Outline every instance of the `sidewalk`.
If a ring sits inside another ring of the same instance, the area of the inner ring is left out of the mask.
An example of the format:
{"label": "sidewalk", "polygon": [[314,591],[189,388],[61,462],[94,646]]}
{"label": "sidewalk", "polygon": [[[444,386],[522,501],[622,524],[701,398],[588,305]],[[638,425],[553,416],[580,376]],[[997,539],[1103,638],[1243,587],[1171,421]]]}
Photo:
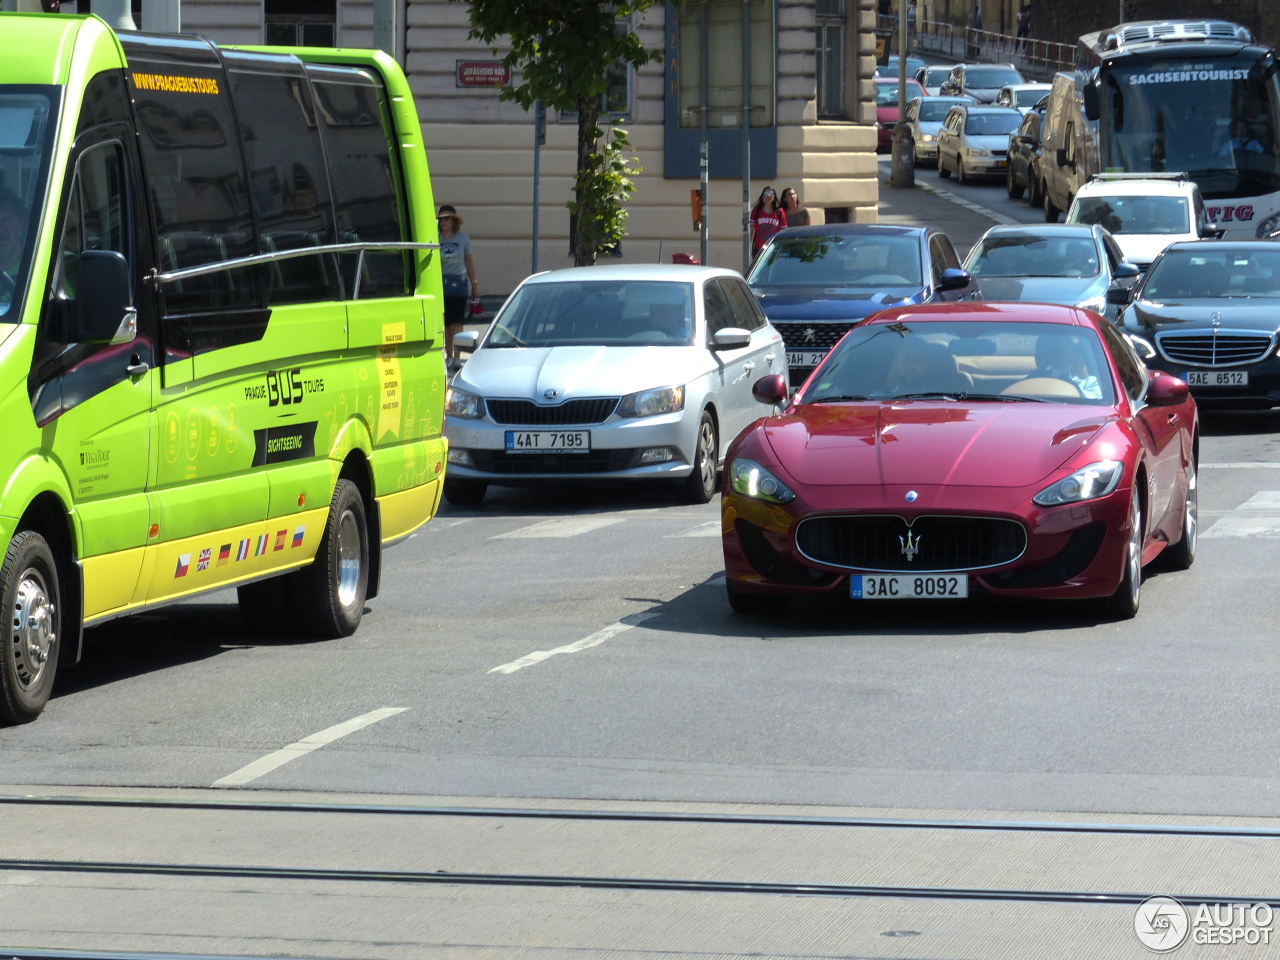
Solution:
{"label": "sidewalk", "polygon": [[965,199],[947,187],[940,184],[933,168],[915,170],[915,187],[906,189],[889,186],[890,157],[880,157],[879,168],[880,185],[878,211],[880,223],[913,226],[937,226],[948,235],[961,259],[986,230],[997,223],[1012,223],[1016,221]]}

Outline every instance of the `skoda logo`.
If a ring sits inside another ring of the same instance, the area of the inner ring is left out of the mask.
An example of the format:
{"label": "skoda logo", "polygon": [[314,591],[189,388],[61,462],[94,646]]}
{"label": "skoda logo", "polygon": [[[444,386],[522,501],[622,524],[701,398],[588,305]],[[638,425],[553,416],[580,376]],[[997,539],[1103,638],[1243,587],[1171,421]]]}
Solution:
{"label": "skoda logo", "polygon": [[543,395],[544,399],[551,400],[555,399],[558,395],[558,391],[553,389],[544,390]]}
{"label": "skoda logo", "polygon": [[907,492],[905,496],[905,500],[909,503],[914,503],[918,498],[918,494],[916,491],[912,490]]}

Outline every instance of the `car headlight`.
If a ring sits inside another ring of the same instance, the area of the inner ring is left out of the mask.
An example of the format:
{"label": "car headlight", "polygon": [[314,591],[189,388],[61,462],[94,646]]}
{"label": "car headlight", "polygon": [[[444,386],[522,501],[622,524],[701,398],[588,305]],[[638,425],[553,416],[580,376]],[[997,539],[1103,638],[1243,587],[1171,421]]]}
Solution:
{"label": "car headlight", "polygon": [[684,386],[669,386],[661,388],[637,392],[623,397],[617,409],[617,415],[624,417],[646,417],[678,412],[684,408]]}
{"label": "car headlight", "polygon": [[921,135],[921,141],[927,143],[935,142],[937,139],[936,135],[925,133]]}
{"label": "car headlight", "polygon": [[1265,218],[1259,225],[1256,230],[1256,237],[1262,239],[1267,239],[1280,228],[1280,212]]}
{"label": "car headlight", "polygon": [[1107,306],[1105,296],[1100,295],[1095,297],[1087,299],[1076,304],[1078,308],[1089,310],[1099,314],[1104,314]]}
{"label": "car headlight", "polygon": [[795,499],[795,494],[767,469],[757,462],[744,458],[734,459],[730,467],[730,476],[732,489],[741,495],[778,504],[786,504]]}
{"label": "car headlight", "polygon": [[1041,506],[1054,506],[1085,501],[1105,496],[1114,491],[1123,473],[1123,461],[1105,460],[1082,467],[1067,477],[1059,480],[1042,490],[1032,498],[1032,502]]}
{"label": "car headlight", "polygon": [[467,419],[475,419],[482,418],[485,414],[483,399],[479,396],[454,387],[448,390],[446,400],[445,411],[446,415]]}
{"label": "car headlight", "polygon": [[990,152],[987,150],[975,148],[966,148],[964,152],[967,156],[974,157],[986,157],[990,156]]}

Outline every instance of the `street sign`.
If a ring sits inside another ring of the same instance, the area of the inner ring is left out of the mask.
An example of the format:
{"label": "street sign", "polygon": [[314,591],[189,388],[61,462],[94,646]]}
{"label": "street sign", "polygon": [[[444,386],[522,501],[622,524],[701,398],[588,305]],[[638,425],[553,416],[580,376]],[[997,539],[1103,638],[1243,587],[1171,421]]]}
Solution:
{"label": "street sign", "polygon": [[470,61],[458,60],[456,64],[456,87],[481,87],[502,85],[510,82],[510,70],[500,61]]}

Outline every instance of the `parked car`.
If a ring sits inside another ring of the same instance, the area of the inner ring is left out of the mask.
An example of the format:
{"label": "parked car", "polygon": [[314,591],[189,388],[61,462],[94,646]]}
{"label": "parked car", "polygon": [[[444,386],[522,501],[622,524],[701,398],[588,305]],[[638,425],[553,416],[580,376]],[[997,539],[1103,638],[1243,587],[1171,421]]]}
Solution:
{"label": "parked car", "polygon": [[1113,289],[1129,289],[1141,274],[1136,265],[1125,261],[1119,247],[1107,231],[1101,226],[1028,224],[994,226],[988,230],[972,248],[965,261],[965,268],[981,283],[985,298],[990,300],[1043,302],[1079,306],[1114,320],[1118,312],[1117,304],[1108,300],[1108,292]]}
{"label": "parked car", "polygon": [[727,441],[759,414],[750,383],[762,373],[787,374],[781,335],[772,327],[741,276],[727,269],[674,265],[621,265],[566,269],[530,276],[512,293],[483,337],[468,331],[454,337],[460,348],[475,351],[453,381],[446,406],[444,432],[450,447],[443,495],[454,505],[475,505],[491,485],[563,484],[567,480],[675,480],[688,502],[708,502],[717,490],[717,472]]}
{"label": "parked car", "polygon": [[[896,79],[899,74],[899,57],[895,54],[887,56],[885,64],[876,66],[875,75],[878,78],[891,77]],[[925,60],[915,56],[908,56],[906,60],[908,78],[912,78],[920,69],[926,66]]]}
{"label": "parked car", "polygon": [[1001,88],[1014,84],[1021,84],[1026,81],[1012,64],[975,63],[971,64],[961,63],[954,66],[938,92],[943,95],[967,95],[982,103],[990,103],[995,99]]}
{"label": "parked car", "polygon": [[953,64],[928,64],[915,72],[915,78],[925,89],[928,96],[935,96],[940,95],[940,88],[950,74]]}
{"label": "parked car", "polygon": [[1021,114],[1011,108],[995,107],[978,104],[961,104],[951,108],[938,134],[938,175],[945,179],[955,172],[960,183],[964,183],[976,176],[1005,175],[1009,136],[1017,129],[1021,121]]}
{"label": "parked car", "polygon": [[1067,223],[1100,224],[1115,236],[1127,259],[1145,269],[1163,249],[1173,242],[1220,236],[1217,226],[1208,222],[1205,207],[1198,186],[1183,174],[1167,175],[1100,174],[1092,178],[1076,192],[1066,218]]}
{"label": "parked car", "polygon": [[[1152,264],[1132,300],[1125,305],[1118,322],[1143,354],[1148,368],[1166,371],[1186,381],[1197,401],[1205,405],[1257,408],[1280,407],[1280,362],[1275,353],[1280,340],[1280,246],[1273,241],[1214,241],[1179,242],[1168,247]],[[1113,297],[1123,302],[1130,299],[1119,292]]]}
{"label": "parked car", "polygon": [[959,103],[974,103],[969,97],[926,97],[916,97],[909,101],[901,122],[906,124],[912,139],[915,165],[936,164],[938,133],[950,108]]}
{"label": "parked car", "polygon": [[963,270],[950,238],[937,228],[858,224],[830,224],[783,230],[765,247],[747,279],[774,327],[782,334],[793,384],[798,385],[854,323],[887,306],[979,298],[979,285]]}
{"label": "parked car", "polygon": [[[775,613],[795,596],[842,595],[858,602],[885,599],[961,600],[974,594],[1092,600],[1108,618],[1132,618],[1139,608],[1143,565],[1159,556],[1171,567],[1184,570],[1196,559],[1198,411],[1185,383],[1163,372],[1149,373],[1126,338],[1112,325],[1085,310],[1044,304],[982,303],[891,308],[853,328],[780,412],[756,421],[734,440],[727,453],[722,500],[722,541],[728,601],[737,613]],[[765,406],[787,401],[786,384],[774,375],[756,382],[756,396]]]}
{"label": "parked car", "polygon": [[1051,90],[1051,84],[1045,83],[1020,83],[1006,85],[1000,89],[993,101],[994,105],[1010,107],[1018,110],[1024,114],[1037,108],[1041,101],[1045,99]]}
{"label": "parked car", "polygon": [[1009,196],[1014,199],[1020,198],[1029,190],[1029,203],[1033,208],[1041,205],[1043,184],[1041,132],[1044,114],[1041,110],[1034,109],[1025,113],[1017,129],[1009,135],[1006,178],[1006,189]]}
{"label": "parked car", "polygon": [[[877,144],[879,149],[890,149],[893,130],[899,118],[898,80],[878,79],[874,80],[877,118]],[[906,85],[908,102],[912,97],[924,97],[924,89],[913,80],[908,80]]]}

